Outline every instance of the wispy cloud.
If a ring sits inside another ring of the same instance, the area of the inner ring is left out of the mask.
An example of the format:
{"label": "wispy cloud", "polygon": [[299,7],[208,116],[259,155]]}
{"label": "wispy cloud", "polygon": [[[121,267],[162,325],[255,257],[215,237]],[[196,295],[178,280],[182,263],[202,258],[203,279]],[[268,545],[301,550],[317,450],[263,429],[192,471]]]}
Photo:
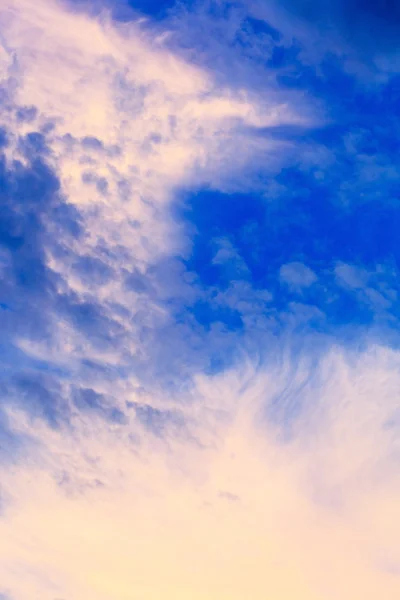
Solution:
{"label": "wispy cloud", "polygon": [[[398,355],[376,347],[361,355],[332,351],[315,368],[304,364],[289,393],[287,378],[293,371],[291,362],[255,370],[251,363],[220,376],[201,377],[192,393],[192,436],[169,434],[161,443],[141,432],[136,418],[126,427],[108,424],[94,415],[76,418],[72,433],[55,431],[37,422],[33,428],[19,412],[10,415],[14,428],[36,437],[40,445],[28,462],[2,472],[2,484],[11,501],[1,524],[1,580],[21,600],[40,593],[44,599],[60,595],[86,598],[131,597],[133,588],[149,599],[161,593],[166,597],[185,598],[189,592],[201,599],[208,593],[222,598],[240,598],[246,592],[258,597],[272,592],[283,597],[375,597],[380,590],[389,599],[398,597],[399,581],[386,565],[400,562],[395,515],[400,493],[395,437]],[[284,443],[278,431],[263,414],[273,402],[291,402],[298,393],[306,407],[293,426],[294,435]],[[241,498],[227,504],[225,498]]]}

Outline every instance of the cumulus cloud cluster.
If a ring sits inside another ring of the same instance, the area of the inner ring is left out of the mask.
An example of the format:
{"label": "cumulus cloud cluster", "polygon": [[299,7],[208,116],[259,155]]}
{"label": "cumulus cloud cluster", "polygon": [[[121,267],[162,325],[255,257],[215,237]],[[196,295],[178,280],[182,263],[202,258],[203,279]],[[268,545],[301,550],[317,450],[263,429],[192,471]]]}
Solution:
{"label": "cumulus cloud cluster", "polygon": [[[43,208],[40,226],[44,267],[57,281],[54,285],[58,295],[66,294],[94,318],[113,323],[114,332],[132,330],[135,314],[140,314],[142,297],[146,298],[147,319],[163,320],[165,311],[157,305],[150,318],[152,299],[142,293],[161,284],[153,282],[149,266],[157,264],[167,256],[184,255],[188,245],[187,237],[172,218],[168,208],[177,189],[200,186],[231,187],[260,161],[274,162],[274,148],[281,143],[257,138],[245,129],[268,127],[284,122],[302,121],[303,117],[287,102],[271,103],[267,97],[256,97],[254,93],[219,86],[209,71],[193,66],[168,49],[162,36],[139,21],[124,25],[113,24],[105,13],[101,20],[74,13],[53,2],[26,3],[22,2],[2,5],[3,93],[5,98],[2,120],[7,133],[5,177],[15,178],[11,186],[23,187],[31,172],[51,199],[65,214],[64,218],[49,217],[48,206]],[[63,321],[61,335],[68,357],[84,345],[76,328]],[[26,352],[42,354],[30,341],[20,339],[18,343]],[[26,171],[21,181],[13,174],[16,165]],[[43,192],[41,188],[36,192],[43,204]],[[61,357],[62,348],[57,345],[57,356]],[[67,226],[69,236],[59,230]],[[32,195],[36,190],[22,190]]]}

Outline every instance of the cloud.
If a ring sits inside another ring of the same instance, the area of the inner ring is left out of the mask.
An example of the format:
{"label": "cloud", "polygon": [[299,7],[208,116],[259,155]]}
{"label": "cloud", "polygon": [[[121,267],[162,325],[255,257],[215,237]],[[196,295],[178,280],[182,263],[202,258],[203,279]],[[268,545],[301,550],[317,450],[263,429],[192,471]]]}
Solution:
{"label": "cloud", "polygon": [[[144,25],[139,19],[128,24],[114,23],[105,13],[96,18],[64,8],[62,4],[45,0],[33,4],[21,0],[1,6],[3,83],[6,99],[2,119],[7,132],[3,180],[10,181],[9,209],[14,210],[14,188],[21,202],[27,193],[44,207],[39,214],[23,205],[27,234],[17,255],[23,263],[25,286],[40,282],[41,306],[47,308],[29,319],[31,328],[39,317],[52,333],[47,336],[47,348],[28,334],[24,320],[24,332],[12,337],[16,346],[37,361],[57,357],[64,369],[71,357],[117,364],[122,349],[126,357],[136,353],[131,335],[146,306],[146,321],[168,322],[168,313],[159,301],[161,283],[147,285],[146,294],[138,293],[141,279],[151,280],[151,271],[160,275],[165,256],[186,255],[189,245],[187,237],[170,213],[170,203],[176,200],[176,189],[209,186],[224,189],[251,181],[260,161],[270,157],[271,164],[277,163],[275,150],[282,142],[253,135],[252,131],[287,122],[305,122],[290,98],[277,97],[269,99],[262,93],[219,85],[209,67],[193,65],[167,45],[157,29]],[[3,295],[15,303],[16,287]],[[31,253],[29,271],[34,277],[28,281],[27,252]],[[19,244],[17,234],[7,243]],[[4,225],[10,236],[9,222]],[[18,210],[12,219],[20,219]]]}
{"label": "cloud", "polygon": [[[273,592],[281,597],[316,598],[375,598],[379,590],[389,599],[398,597],[399,578],[384,565],[397,565],[400,559],[395,515],[400,493],[395,429],[398,353],[372,347],[364,353],[348,354],[339,348],[325,355],[316,366],[302,362],[300,379],[294,380],[288,402],[297,390],[304,398],[305,408],[293,423],[293,435],[285,442],[264,411],[278,396],[284,404],[290,374],[296,366],[288,360],[261,369],[251,360],[222,375],[200,378],[193,392],[192,437],[180,437],[171,431],[166,442],[153,443],[145,436],[140,444],[129,442],[136,425],[115,426],[95,418],[78,418],[70,435],[38,424],[33,429],[20,412],[9,413],[15,429],[36,435],[42,447],[12,471],[2,471],[2,485],[13,500],[0,524],[1,581],[22,600],[40,592],[44,600],[59,596],[81,598],[129,598],[135,589],[146,599],[162,594],[176,598],[215,596],[232,599],[251,593],[255,599]],[[225,498],[237,498],[241,501],[221,502]]]}
{"label": "cloud", "polygon": [[301,263],[296,262],[292,263],[288,263],[284,265],[280,268],[280,276],[281,280],[291,287],[295,289],[300,289],[304,287],[308,287],[314,283],[317,279],[315,273],[308,267]]}
{"label": "cloud", "polygon": [[398,110],[394,81],[367,88],[336,56],[326,55],[317,70],[314,38],[306,45],[304,18],[297,20],[298,41],[288,41],[293,21],[256,20],[254,7],[202,5],[176,8],[160,19],[115,20],[112,11],[50,0],[5,0],[0,10],[1,161],[0,262],[1,393],[0,432],[0,580],[6,593],[19,600],[155,598],[316,598],[398,598],[399,532],[395,517],[400,491],[398,476],[398,271],[397,144],[386,121]]}

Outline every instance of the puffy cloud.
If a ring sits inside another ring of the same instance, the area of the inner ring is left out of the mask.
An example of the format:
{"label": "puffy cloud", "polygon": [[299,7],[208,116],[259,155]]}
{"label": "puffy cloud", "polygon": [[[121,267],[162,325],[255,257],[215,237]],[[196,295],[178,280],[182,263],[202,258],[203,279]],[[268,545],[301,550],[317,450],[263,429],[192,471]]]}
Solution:
{"label": "puffy cloud", "polygon": [[291,287],[295,289],[300,289],[303,287],[308,287],[314,283],[317,279],[316,275],[310,268],[303,264],[298,262],[288,263],[284,265],[280,268],[280,276],[281,280]]}
{"label": "puffy cloud", "polygon": [[[125,25],[112,22],[106,13],[97,19],[65,8],[60,3],[44,0],[33,4],[23,1],[2,4],[3,88],[7,98],[1,118],[8,129],[3,178],[11,179],[9,201],[13,210],[13,189],[18,186],[18,193],[40,199],[43,209],[40,216],[32,210],[26,214],[27,233],[19,253],[26,269],[27,254],[34,245],[29,271],[39,283],[42,296],[46,290],[41,277],[51,280],[51,297],[41,301],[46,310],[40,318],[49,321],[52,339],[47,348],[25,332],[18,334],[17,346],[36,360],[55,358],[65,366],[71,359],[104,360],[113,365],[137,352],[134,340],[140,322],[168,323],[168,312],[158,298],[175,292],[161,291],[160,276],[165,256],[186,255],[189,240],[171,214],[170,207],[178,189],[203,185],[224,188],[247,182],[261,160],[277,161],[275,150],[282,142],[253,135],[252,130],[305,120],[287,98],[270,99],[253,91],[220,86],[209,69],[192,64],[168,48],[164,36],[139,20]],[[158,282],[150,284],[152,273],[158,273]],[[179,282],[183,294],[192,293]],[[34,219],[37,234],[28,219]],[[148,283],[141,287],[144,276]]]}

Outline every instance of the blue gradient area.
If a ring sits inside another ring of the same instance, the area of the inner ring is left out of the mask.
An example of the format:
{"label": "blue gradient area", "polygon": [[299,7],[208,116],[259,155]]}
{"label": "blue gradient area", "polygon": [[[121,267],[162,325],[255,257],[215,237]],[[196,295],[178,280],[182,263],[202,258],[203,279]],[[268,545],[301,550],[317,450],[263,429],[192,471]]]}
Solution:
{"label": "blue gradient area", "polygon": [[376,51],[383,52],[391,52],[396,44],[400,30],[400,7],[397,0],[384,0],[380,2],[373,0],[322,0],[318,3],[311,0],[280,0],[279,5],[297,18],[315,27],[320,35],[330,35],[333,30],[343,45],[347,44],[357,51],[365,59],[369,59]]}
{"label": "blue gradient area", "polygon": [[[388,286],[398,295],[397,272],[400,259],[398,236],[400,221],[399,203],[395,200],[385,205],[378,199],[351,206],[345,206],[338,204],[333,185],[317,182],[305,173],[291,169],[284,169],[277,178],[288,190],[285,197],[270,199],[253,195],[226,195],[214,192],[202,192],[190,200],[184,212],[186,217],[196,228],[192,254],[186,264],[189,270],[194,271],[203,286],[225,291],[234,281],[243,280],[250,284],[255,291],[266,289],[274,295],[273,309],[285,311],[290,303],[300,296],[303,303],[318,307],[326,316],[329,324],[370,324],[375,317],[376,307],[359,298],[352,287],[348,289],[338,286],[334,272],[337,263],[350,263],[371,273],[371,286],[378,290]],[[303,263],[316,274],[317,280],[299,293],[294,292],[278,278],[281,266],[293,262]],[[227,239],[246,268],[237,270],[232,260],[217,265],[214,260],[220,238]],[[215,319],[220,319],[232,327],[239,323],[233,314],[215,311]],[[398,298],[390,303],[389,314],[399,318]],[[388,265],[387,272],[375,273],[377,264]],[[199,319],[203,319],[204,307]],[[209,308],[209,319],[213,311]],[[266,311],[272,310],[268,304]]]}
{"label": "blue gradient area", "polygon": [[[139,13],[150,16],[154,19],[163,19],[166,15],[176,4],[174,0],[95,0],[90,3],[89,9],[95,14],[100,12],[105,8],[111,12],[113,19],[123,22],[128,22]],[[68,0],[69,4],[75,7],[80,7],[86,11],[88,8],[88,3],[84,0]],[[187,3],[188,6],[193,3]]]}
{"label": "blue gradient area", "polygon": [[[400,29],[400,9],[397,0],[385,0],[381,2],[374,0],[322,0],[318,3],[311,0],[279,0],[278,6],[284,9],[288,15],[312,25],[322,34],[327,33],[333,29],[341,34],[343,43],[348,43],[356,47],[365,54],[379,48],[385,51],[393,49]],[[154,18],[163,18],[172,9],[191,8],[202,5],[194,0],[185,0],[178,2],[171,0],[92,0],[90,5],[84,0],[68,0],[72,5],[84,7],[87,11],[88,5],[95,13],[106,7],[112,11],[113,17],[119,20],[129,20],[133,12],[139,11]],[[255,8],[254,13],[249,16],[253,23],[258,23],[257,28],[275,30],[270,24],[262,25],[262,20],[255,17],[263,7],[275,4],[270,0],[262,0],[249,6],[241,2],[227,2],[222,4],[214,1],[203,3],[203,10],[208,9],[211,15],[219,15],[223,12],[244,8],[251,14],[251,8]]]}

